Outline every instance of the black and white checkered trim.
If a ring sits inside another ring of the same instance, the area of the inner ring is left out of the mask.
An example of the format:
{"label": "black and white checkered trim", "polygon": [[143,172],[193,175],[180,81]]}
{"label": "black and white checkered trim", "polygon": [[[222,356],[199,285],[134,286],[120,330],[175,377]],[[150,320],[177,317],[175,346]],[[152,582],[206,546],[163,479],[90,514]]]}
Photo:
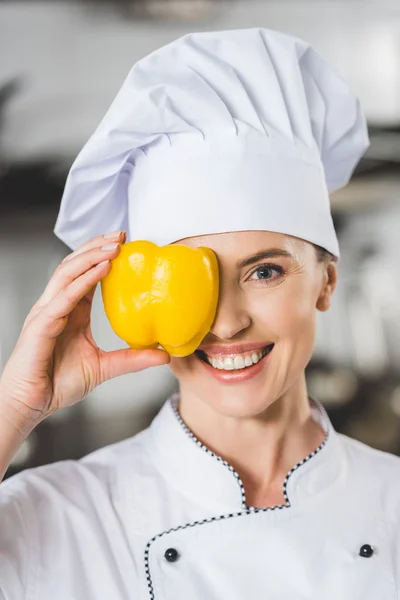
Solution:
{"label": "black and white checkered trim", "polygon": [[173,532],[217,521],[235,517],[242,517],[254,513],[283,509],[291,507],[287,492],[287,486],[290,476],[301,466],[307,462],[319,452],[326,445],[329,435],[329,429],[327,429],[325,438],[319,446],[305,458],[297,463],[286,475],[283,485],[283,493],[285,500],[285,504],[277,505],[265,508],[251,507],[247,507],[245,492],[243,484],[238,474],[232,466],[201,443],[185,424],[180,416],[178,408],[179,392],[177,392],[170,397],[171,405],[179,422],[184,430],[193,442],[214,458],[219,461],[230,470],[236,479],[240,488],[242,499],[242,508],[240,511],[216,516],[198,521],[193,522],[167,530],[153,537],[146,546],[145,551],[145,570],[150,600],[155,600],[154,589],[150,572],[149,561],[149,555],[151,544],[159,538]]}
{"label": "black and white checkered trim", "polygon": [[196,437],[186,425],[182,419],[178,409],[179,393],[177,392],[171,396],[170,401],[175,414],[180,424],[186,433],[192,441],[208,454],[220,462],[229,469],[236,479],[240,488],[242,500],[242,508],[245,509],[246,507],[246,497],[244,487],[240,477],[233,467],[229,463],[213,452],[198,440]]}

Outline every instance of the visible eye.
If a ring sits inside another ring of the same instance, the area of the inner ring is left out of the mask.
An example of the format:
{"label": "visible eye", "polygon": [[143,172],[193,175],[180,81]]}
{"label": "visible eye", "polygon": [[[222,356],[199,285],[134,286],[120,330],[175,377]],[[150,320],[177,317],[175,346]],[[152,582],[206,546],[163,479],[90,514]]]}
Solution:
{"label": "visible eye", "polygon": [[[258,267],[251,275],[257,275],[259,276],[254,280],[264,282],[262,283],[267,283],[271,281],[274,281],[280,278],[284,275],[284,269],[277,265],[265,264]],[[252,276],[250,278],[252,281]]]}

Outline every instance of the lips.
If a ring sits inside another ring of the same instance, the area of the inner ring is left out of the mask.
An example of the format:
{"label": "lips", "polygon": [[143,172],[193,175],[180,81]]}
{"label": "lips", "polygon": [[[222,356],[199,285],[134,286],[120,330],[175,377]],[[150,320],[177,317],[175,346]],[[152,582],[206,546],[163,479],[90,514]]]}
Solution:
{"label": "lips", "polygon": [[224,356],[224,364],[227,360],[228,369],[220,368],[219,364],[220,360],[216,361],[212,358],[214,365],[210,363],[205,353],[201,350],[196,350],[194,354],[202,369],[221,384],[226,385],[238,384],[246,382],[256,377],[263,372],[269,362],[274,343],[264,347],[263,353],[263,357],[250,366],[239,365],[236,369],[235,364],[236,356],[232,367],[230,356]]}

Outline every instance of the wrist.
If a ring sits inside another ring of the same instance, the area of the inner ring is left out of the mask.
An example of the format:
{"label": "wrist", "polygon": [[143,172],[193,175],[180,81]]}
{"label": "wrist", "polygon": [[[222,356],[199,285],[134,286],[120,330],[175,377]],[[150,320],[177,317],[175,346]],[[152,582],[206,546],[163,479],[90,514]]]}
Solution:
{"label": "wrist", "polygon": [[11,397],[0,388],[0,430],[7,429],[9,436],[12,436],[15,441],[20,440],[21,444],[42,420],[42,415],[34,411],[19,401]]}
{"label": "wrist", "polygon": [[0,482],[1,482],[9,467],[15,455],[36,425],[31,421],[18,416],[18,411],[13,411],[7,403],[5,395],[0,392]]}

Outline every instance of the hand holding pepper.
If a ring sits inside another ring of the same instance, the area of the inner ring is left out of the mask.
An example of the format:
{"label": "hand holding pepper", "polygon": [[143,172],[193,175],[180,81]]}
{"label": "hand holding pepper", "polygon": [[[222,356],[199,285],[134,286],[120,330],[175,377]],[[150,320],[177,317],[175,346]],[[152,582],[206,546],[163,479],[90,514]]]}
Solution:
{"label": "hand holding pepper", "polygon": [[56,411],[80,402],[97,386],[105,381],[123,374],[139,371],[149,367],[166,364],[171,360],[165,350],[151,349],[134,351],[127,349],[106,352],[99,348],[92,337],[90,322],[90,313],[95,289],[99,281],[111,270],[111,259],[117,258],[126,234],[120,233],[95,238],[71,254],[59,265],[41,297],[27,316],[15,348],[0,377],[0,439],[6,439],[8,434],[4,427],[13,428],[22,438],[27,436],[37,424]]}

